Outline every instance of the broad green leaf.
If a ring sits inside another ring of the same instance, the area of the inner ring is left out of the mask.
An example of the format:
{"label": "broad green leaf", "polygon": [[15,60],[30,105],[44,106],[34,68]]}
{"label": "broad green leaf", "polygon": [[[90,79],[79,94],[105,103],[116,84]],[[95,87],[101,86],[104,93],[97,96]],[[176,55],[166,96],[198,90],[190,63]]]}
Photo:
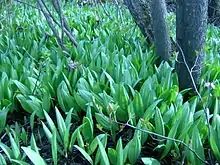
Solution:
{"label": "broad green leaf", "polygon": [[66,116],[65,123],[66,127],[67,127],[71,124],[72,116],[73,109],[72,107],[68,113],[67,114],[67,118]]}
{"label": "broad green leaf", "polygon": [[31,149],[39,154],[38,148],[33,134],[32,132],[31,139]]}
{"label": "broad green leaf", "polygon": [[28,112],[31,113],[33,112],[33,109],[29,106],[31,105],[27,103],[29,102],[27,102],[29,98],[26,97],[21,94],[18,94],[16,97],[19,101],[23,109]]}
{"label": "broad green leaf", "polygon": [[135,164],[141,152],[141,142],[138,136],[134,136],[136,137],[132,139],[129,143],[128,154],[128,158],[130,162],[130,163]]}
{"label": "broad green leaf", "polygon": [[117,154],[116,150],[115,150],[112,148],[108,148],[108,156],[111,164],[115,164],[116,165],[117,161]]}
{"label": "broad green leaf", "polygon": [[99,113],[95,113],[95,116],[97,121],[100,125],[104,127],[104,129],[109,130],[114,129],[112,130],[117,130],[118,129],[118,125],[115,123],[114,123],[111,121],[105,116],[104,115]]}
{"label": "broad green leaf", "polygon": [[[198,127],[194,127],[192,135],[192,149],[194,149],[197,154],[204,160],[205,160],[204,148],[203,147],[199,132],[197,128]],[[193,162],[190,162],[195,165],[199,164],[203,164],[204,163],[200,161],[202,160],[200,160],[193,154],[190,155],[193,157]]]}
{"label": "broad green leaf", "polygon": [[79,130],[77,132],[77,141],[79,146],[84,149],[84,145],[85,147],[84,142],[82,136]]}
{"label": "broad green leaf", "polygon": [[123,165],[124,158],[123,149],[122,143],[122,139],[120,138],[117,143],[116,149],[117,155],[117,161],[116,165]]}
{"label": "broad green leaf", "polygon": [[33,132],[35,121],[34,122],[35,119],[36,111],[35,111],[31,114],[30,119],[30,123],[31,129]]}
{"label": "broad green leaf", "polygon": [[45,134],[50,142],[52,142],[52,133],[51,132],[44,123],[43,121],[42,123],[43,129],[45,133]]}
{"label": "broad green leaf", "polygon": [[[156,108],[155,116],[154,121],[155,119],[155,132],[159,134],[164,136],[165,134],[165,129],[163,119],[159,108]],[[159,139],[161,139],[160,137]]]}
{"label": "broad green leaf", "polygon": [[26,94],[27,95],[31,93],[31,92],[25,85],[20,82],[16,80],[13,80],[14,83],[18,88],[22,94]]}
{"label": "broad green leaf", "polygon": [[22,158],[21,157],[21,155],[20,151],[19,146],[16,142],[14,138],[13,138],[11,134],[9,134],[10,141],[13,154],[13,158],[18,159]]}
{"label": "broad green leaf", "polygon": [[157,160],[153,158],[144,157],[140,159],[143,161],[144,165],[160,165],[160,162]]}
{"label": "broad green leaf", "polygon": [[10,161],[18,164],[21,165],[28,165],[30,164],[25,162],[21,160],[10,159],[12,160]]}
{"label": "broad green leaf", "polygon": [[82,130],[83,134],[84,137],[86,141],[91,141],[93,138],[93,127],[92,123],[91,123],[89,118],[88,117],[84,117],[83,120],[84,125]]}
{"label": "broad green leaf", "polygon": [[9,110],[8,108],[2,108],[4,109],[0,110],[0,133],[4,130],[7,118],[7,114]]}
{"label": "broad green leaf", "polygon": [[92,159],[87,152],[83,149],[76,145],[74,145],[75,149],[76,147],[78,151],[79,149],[80,152],[88,162],[92,165],[93,165],[93,160]]}
{"label": "broad green leaf", "polygon": [[34,151],[30,148],[26,147],[21,147],[31,161],[34,165],[46,165],[45,161],[44,160],[38,153]]}
{"label": "broad green leaf", "polygon": [[105,134],[101,134],[99,135],[90,143],[89,150],[89,154],[91,155],[96,149],[98,145],[98,140],[96,139],[100,138],[98,139],[103,139],[106,135]]}
{"label": "broad green leaf", "polygon": [[8,146],[1,142],[0,143],[0,148],[2,149],[9,159],[10,160],[14,158],[13,156],[13,152]]}
{"label": "broad green leaf", "polygon": [[6,161],[2,154],[0,154],[0,164],[3,165],[7,165],[6,162]]}
{"label": "broad green leaf", "polygon": [[102,160],[105,165],[110,165],[110,164],[107,154],[103,145],[99,139],[97,140],[98,142],[101,155],[101,162]]}
{"label": "broad green leaf", "polygon": [[[162,154],[161,159],[165,157],[169,152],[174,142],[170,140],[167,140],[166,144],[165,149]],[[171,138],[175,138],[179,124],[179,122],[176,122],[176,124],[172,126],[172,127],[169,133],[168,132],[168,137]]]}
{"label": "broad green leaf", "polygon": [[57,108],[56,106],[55,109],[57,121],[59,132],[63,139],[64,139],[64,135],[67,129],[63,118],[58,109]]}
{"label": "broad green leaf", "polygon": [[162,101],[161,99],[156,101],[152,104],[151,104],[145,112],[143,118],[143,119],[148,121],[151,117],[152,118],[155,112],[155,110],[156,106]]}
{"label": "broad green leaf", "polygon": [[143,101],[141,97],[140,93],[136,92],[136,94],[134,98],[133,105],[133,109],[137,117],[142,118],[144,114],[144,106]]}
{"label": "broad green leaf", "polygon": [[52,153],[53,161],[54,165],[57,165],[58,163],[58,157],[57,153],[58,149],[57,150],[58,145],[57,147],[57,141],[56,132],[54,129],[52,137],[52,146],[51,144]]}

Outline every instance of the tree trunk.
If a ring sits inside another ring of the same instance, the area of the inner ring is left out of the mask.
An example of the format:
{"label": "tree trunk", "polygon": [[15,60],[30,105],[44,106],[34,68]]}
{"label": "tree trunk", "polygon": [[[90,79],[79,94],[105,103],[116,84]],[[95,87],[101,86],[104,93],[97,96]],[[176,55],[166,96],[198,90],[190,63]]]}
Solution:
{"label": "tree trunk", "polygon": [[143,34],[147,39],[148,44],[152,45],[154,41],[156,51],[156,55],[160,57],[161,60],[166,60],[167,62],[170,58],[170,53],[171,47],[167,24],[166,21],[166,17],[167,13],[165,0],[125,0],[125,5],[127,6],[135,21],[141,30]]}
{"label": "tree trunk", "polygon": [[154,40],[156,52],[157,53],[155,54],[161,58],[161,60],[169,61],[171,56],[170,57],[171,50],[171,46],[169,32],[166,20],[167,13],[165,0],[152,0],[151,5],[152,26],[153,28]]}
{"label": "tree trunk", "polygon": [[124,0],[125,5],[127,6],[136,23],[140,29],[142,33],[146,39],[148,44],[151,45],[153,42],[153,34],[151,25],[151,21],[150,6],[150,0]]}
{"label": "tree trunk", "polygon": [[205,40],[206,34],[207,18],[208,0],[179,0],[177,1],[176,24],[177,22],[176,29],[176,34],[177,42],[183,51],[183,56],[180,51],[178,57],[178,61],[176,65],[176,70],[178,74],[180,89],[194,88],[190,75],[184,63],[184,56],[187,64],[190,69],[193,69],[192,73],[196,86],[198,83],[200,78],[201,70],[203,64]]}

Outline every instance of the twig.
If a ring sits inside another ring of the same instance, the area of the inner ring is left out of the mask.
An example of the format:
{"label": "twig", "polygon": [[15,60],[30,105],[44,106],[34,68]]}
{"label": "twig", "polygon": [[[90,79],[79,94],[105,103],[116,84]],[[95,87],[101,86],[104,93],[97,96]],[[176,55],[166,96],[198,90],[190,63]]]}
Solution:
{"label": "twig", "polygon": [[197,65],[198,60],[199,56],[197,56],[193,66],[191,68],[190,72],[194,71],[193,70]]}
{"label": "twig", "polygon": [[[183,61],[186,67],[189,74],[194,88],[196,93],[198,96],[200,101],[203,102],[202,96],[200,94],[197,88],[194,78],[190,69],[188,65],[183,51],[181,47],[178,43],[179,42],[175,42],[177,47],[178,47],[178,48],[183,59]],[[202,105],[205,115],[208,126],[208,137],[210,137],[210,127],[209,118],[207,112],[208,107],[207,109],[203,103]]]}
{"label": "twig", "polygon": [[[54,0],[51,2],[53,2],[53,6],[58,14],[60,11],[61,13],[60,12],[61,16],[63,19],[64,26],[67,30],[68,31],[70,32],[71,30],[64,15],[62,11],[61,10],[60,3],[59,5],[59,0]],[[54,3],[54,1],[56,1],[56,3]]]}
{"label": "twig", "polygon": [[38,3],[40,7],[42,12],[46,19],[48,24],[57,40],[60,46],[65,53],[66,51],[66,47],[63,45],[61,40],[56,29],[55,28],[51,19],[49,15],[45,9],[45,5],[43,4],[45,4],[43,0],[37,0],[37,4]]}
{"label": "twig", "polygon": [[[74,37],[71,33],[70,28],[66,25],[65,27],[65,19],[64,21],[64,27],[66,28],[63,29],[66,34],[69,38],[72,44],[76,47],[78,46],[78,45],[75,39],[74,38]],[[49,9],[46,5],[44,1],[42,1],[43,4],[45,8],[49,15],[56,24],[61,28],[62,28],[62,26],[55,18],[52,14]]]}
{"label": "twig", "polygon": [[62,31],[61,36],[61,41],[64,45],[64,18],[62,10],[60,5],[59,0],[52,0],[52,3],[54,7],[55,8],[57,13],[58,13],[60,20],[61,27]]}
{"label": "twig", "polygon": [[[48,13],[50,17],[53,21],[53,22],[59,26],[59,27],[63,29],[62,30],[64,30],[64,31],[70,40],[73,45],[77,47],[78,43],[77,45],[76,39],[75,41],[73,34],[72,36],[71,31],[67,23],[65,23],[66,21],[65,22],[65,18],[64,16],[64,28],[62,28],[63,27],[62,26],[55,18],[47,7],[44,3],[44,1],[41,2],[45,5],[44,6]],[[38,10],[42,12],[43,12],[41,8],[35,6],[25,2],[19,0],[15,0],[15,1],[26,5],[33,8]]]}
{"label": "twig", "polygon": [[196,151],[189,146],[187,144],[180,140],[168,137],[158,134],[154,132],[153,132],[143,129],[136,127],[127,123],[124,123],[112,120],[112,119],[105,117],[107,116],[102,116],[104,117],[108,120],[117,124],[121,125],[125,127],[129,127],[133,129],[138,130],[142,132],[150,134],[164,139],[167,140],[173,141],[181,144],[186,147],[201,161],[206,164],[210,164],[207,161],[202,159],[196,152]]}

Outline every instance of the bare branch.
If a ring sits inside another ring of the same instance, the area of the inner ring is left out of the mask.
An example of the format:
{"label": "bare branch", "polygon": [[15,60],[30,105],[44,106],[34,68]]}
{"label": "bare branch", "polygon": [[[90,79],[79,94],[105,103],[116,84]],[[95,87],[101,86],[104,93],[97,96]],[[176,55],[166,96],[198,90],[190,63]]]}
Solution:
{"label": "bare branch", "polygon": [[143,129],[136,127],[127,123],[124,123],[116,121],[106,117],[107,116],[103,116],[110,121],[125,127],[129,127],[133,129],[138,130],[142,132],[147,133],[151,135],[152,135],[162,138],[166,140],[168,140],[182,144],[183,146],[187,148],[201,161],[206,164],[210,164],[207,161],[202,159],[196,152],[196,151],[189,146],[187,144],[180,140],[172,138],[158,134],[154,132],[153,132]]}
{"label": "bare branch", "polygon": [[38,3],[40,7],[42,12],[46,19],[48,24],[57,40],[59,44],[62,49],[62,50],[66,52],[66,49],[61,40],[56,29],[55,28],[51,19],[50,16],[45,9],[45,4],[43,0],[37,0],[37,4]]}
{"label": "bare branch", "polygon": [[[75,40],[73,35],[71,34],[71,30],[66,28],[65,26],[65,22],[64,25],[65,28],[63,29],[66,34],[69,38],[72,44],[77,47],[78,44],[77,44],[76,40]],[[46,5],[44,1],[41,2],[43,3],[45,8],[49,15],[56,24],[61,28],[62,28],[62,26],[55,18],[52,14],[49,9]]]}
{"label": "bare branch", "polygon": [[[62,24],[58,22],[52,14],[49,9],[44,2],[43,0],[42,2],[45,8],[48,13],[50,18],[52,19],[54,23],[58,25],[66,34],[70,40],[73,45],[77,47],[78,44],[77,43],[73,35],[72,34],[70,29],[67,23],[65,23],[65,16],[64,19],[64,28],[62,28]],[[42,12],[43,12],[41,8],[39,8],[36,6],[34,6],[30,4],[20,0],[15,0],[16,2],[21,3],[33,8],[38,10]]]}
{"label": "bare branch", "polygon": [[[200,101],[203,102],[202,96],[200,94],[196,85],[194,78],[190,69],[188,65],[183,51],[180,45],[176,42],[175,41],[177,48],[178,48],[181,55],[183,59],[183,61],[186,67],[189,74],[194,88],[196,93],[198,96]],[[202,105],[206,119],[206,121],[208,125],[208,137],[210,137],[210,128],[209,117],[207,112],[208,108],[203,104]]]}

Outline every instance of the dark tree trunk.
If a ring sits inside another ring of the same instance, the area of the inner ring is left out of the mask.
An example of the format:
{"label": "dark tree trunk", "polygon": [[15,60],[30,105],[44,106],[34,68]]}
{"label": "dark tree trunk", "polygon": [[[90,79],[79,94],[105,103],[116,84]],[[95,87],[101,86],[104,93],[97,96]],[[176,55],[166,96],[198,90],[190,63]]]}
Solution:
{"label": "dark tree trunk", "polygon": [[171,47],[167,24],[166,21],[166,17],[167,13],[165,0],[125,0],[125,5],[127,6],[135,21],[141,30],[143,34],[147,39],[148,44],[155,44],[156,54],[161,58],[159,59],[164,60],[168,61],[170,57],[170,53]]}
{"label": "dark tree trunk", "polygon": [[142,33],[146,39],[148,44],[151,45],[153,42],[153,35],[152,31],[151,22],[150,6],[150,0],[124,0],[125,5],[127,6],[136,23],[140,29]]}
{"label": "dark tree trunk", "polygon": [[[201,70],[203,63],[204,55],[204,50],[206,31],[207,22],[207,18],[208,0],[179,0],[177,1],[176,24],[177,22],[176,31],[176,36],[178,45],[182,48],[183,54],[190,69],[193,67],[192,76],[193,74],[196,86],[198,83],[200,78]],[[191,81],[190,75],[184,63],[183,57],[179,51],[178,60],[176,66],[176,70],[178,74],[180,89],[193,88],[192,79]]]}
{"label": "dark tree trunk", "polygon": [[152,0],[151,5],[152,26],[153,28],[154,40],[156,51],[156,55],[160,57],[162,61],[163,60],[168,61],[170,60],[171,46],[169,32],[166,20],[167,13],[165,0]]}

